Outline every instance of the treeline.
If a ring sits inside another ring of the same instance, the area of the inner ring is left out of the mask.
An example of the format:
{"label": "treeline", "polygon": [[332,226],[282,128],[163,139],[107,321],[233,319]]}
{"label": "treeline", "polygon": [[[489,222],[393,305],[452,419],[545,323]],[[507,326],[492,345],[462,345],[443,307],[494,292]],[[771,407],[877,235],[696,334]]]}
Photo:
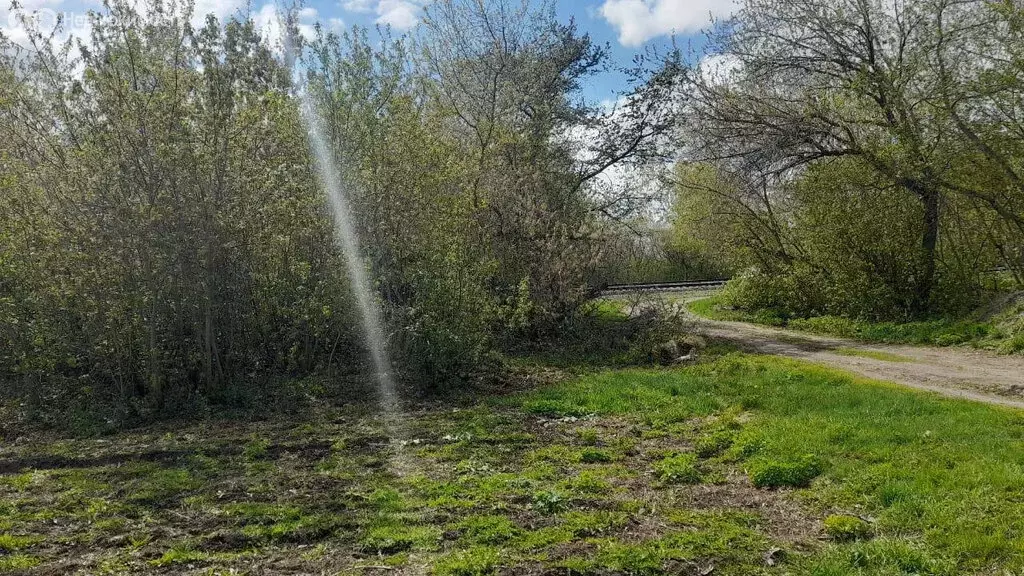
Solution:
{"label": "treeline", "polygon": [[684,143],[686,160],[676,169],[677,200],[673,216],[674,244],[712,265],[726,266],[742,277],[729,293],[732,305],[749,310],[772,309],[784,316],[842,315],[868,319],[904,319],[961,314],[975,306],[993,289],[1021,288],[1024,277],[1024,6],[1011,0],[836,0],[824,3],[808,0],[745,0],[733,19],[718,23],[709,34],[709,55],[688,72]]}
{"label": "treeline", "polygon": [[[365,358],[342,260],[300,119],[298,91],[310,94],[341,170],[398,363],[408,373],[434,385],[456,381],[473,372],[489,350],[512,341],[547,338],[589,296],[587,287],[605,255],[607,240],[621,233],[614,221],[635,209],[633,196],[603,187],[595,178],[611,166],[657,156],[657,140],[675,121],[659,104],[674,99],[675,64],[630,70],[640,87],[615,111],[589,106],[577,97],[581,81],[610,65],[606,51],[570,24],[558,23],[551,4],[446,0],[431,5],[425,22],[412,38],[355,30],[339,35],[317,27],[313,38],[301,38],[293,15],[282,18],[286,34],[297,42],[298,64],[286,61],[291,52],[244,16],[193,28],[190,5],[114,0],[91,18],[91,38],[62,42],[30,26],[28,46],[2,40],[0,59],[0,374],[4,399],[16,401],[22,417],[103,419],[116,424],[216,403],[250,402],[258,390],[279,395],[302,377],[330,370],[357,372]],[[587,138],[565,137],[584,126]]]}

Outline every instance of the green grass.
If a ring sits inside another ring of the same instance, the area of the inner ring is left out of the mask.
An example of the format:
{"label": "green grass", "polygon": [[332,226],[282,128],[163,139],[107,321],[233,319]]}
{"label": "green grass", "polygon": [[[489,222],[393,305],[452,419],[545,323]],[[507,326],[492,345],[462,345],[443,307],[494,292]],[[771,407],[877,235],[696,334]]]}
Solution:
{"label": "green grass", "polygon": [[[807,485],[800,498],[822,510],[860,510],[876,519],[875,533],[884,543],[850,544],[848,554],[831,549],[806,559],[808,573],[833,574],[889,574],[901,566],[922,566],[936,574],[968,573],[996,566],[1024,570],[1024,416],[1020,412],[943,399],[858,379],[834,371],[782,359],[733,355],[714,362],[674,372],[635,370],[606,372],[532,394],[530,398],[570,404],[597,415],[634,415],[651,426],[668,426],[695,417],[706,417],[738,405],[752,415],[727,453],[754,477],[770,469],[765,485]],[[790,462],[793,454],[805,454],[807,459]],[[782,466],[766,467],[766,462],[783,462]]]}
{"label": "green grass", "polygon": [[369,569],[457,576],[522,573],[659,575],[711,571],[716,575],[899,575],[1018,574],[1024,571],[1024,413],[942,398],[852,377],[806,363],[766,357],[732,354],[677,369],[632,368],[588,371],[518,394],[482,398],[471,406],[423,405],[405,418],[406,446],[389,443],[379,417],[364,406],[328,409],[305,422],[213,423],[119,434],[105,439],[1,446],[0,460],[9,461],[56,453],[79,455],[76,467],[17,471],[0,477],[0,571],[43,570],[86,573],[245,573],[286,569],[298,573],[359,573]]}
{"label": "green grass", "polygon": [[[1024,320],[1020,320],[1020,309],[1012,309],[990,320],[982,321],[971,319],[942,319],[901,323],[891,322],[870,322],[834,316],[824,316],[808,318],[785,318],[770,310],[751,312],[727,308],[721,294],[688,303],[687,308],[696,315],[715,320],[738,321],[791,329],[815,334],[845,338],[871,343],[946,346],[968,345],[1009,354],[1024,350]],[[875,358],[887,361],[901,361],[894,358]],[[855,355],[873,357],[864,352]]]}

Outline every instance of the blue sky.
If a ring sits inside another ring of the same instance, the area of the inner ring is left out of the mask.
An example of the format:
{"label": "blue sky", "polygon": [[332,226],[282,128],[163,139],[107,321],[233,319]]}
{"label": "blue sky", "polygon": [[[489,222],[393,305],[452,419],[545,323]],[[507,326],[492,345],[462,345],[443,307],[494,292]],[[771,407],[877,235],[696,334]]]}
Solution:
{"label": "blue sky", "polygon": [[[581,30],[588,33],[600,44],[608,43],[615,65],[628,65],[636,54],[650,47],[667,48],[672,34],[683,49],[691,45],[700,46],[699,30],[707,24],[712,13],[719,17],[728,13],[733,0],[557,0],[557,16],[564,21],[574,18]],[[366,26],[389,25],[396,32],[412,31],[421,18],[423,6],[428,0],[306,0],[301,20],[308,30],[316,20],[333,29],[340,29],[354,25]],[[43,22],[52,21],[55,14],[62,14],[73,34],[87,34],[84,13],[100,8],[99,0],[19,0],[24,11],[35,13]],[[249,6],[257,20],[270,30],[276,26],[274,0],[196,0],[197,20],[202,20],[201,14],[213,13],[221,18],[245,10]],[[584,96],[592,102],[613,101],[617,93],[627,88],[621,75],[613,72],[596,78],[584,89]],[[0,0],[0,31],[17,41],[23,36],[15,14],[7,7],[8,0]]]}

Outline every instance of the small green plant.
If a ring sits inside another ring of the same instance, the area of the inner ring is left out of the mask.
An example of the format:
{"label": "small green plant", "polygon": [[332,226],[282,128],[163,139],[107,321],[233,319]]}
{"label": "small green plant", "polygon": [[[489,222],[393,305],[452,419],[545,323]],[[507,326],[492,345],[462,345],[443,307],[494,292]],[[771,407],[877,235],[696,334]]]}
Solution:
{"label": "small green plant", "polygon": [[541,399],[527,404],[524,407],[528,413],[551,418],[576,417],[583,417],[589,413],[584,408],[562,401]]}
{"label": "small green plant", "polygon": [[585,428],[578,431],[577,434],[580,440],[584,445],[595,446],[598,444],[599,439],[597,430],[593,428]]}
{"label": "small green plant", "polygon": [[732,434],[725,431],[717,431],[708,435],[700,437],[695,444],[695,451],[698,456],[702,458],[709,458],[720,454],[732,446],[733,440]]}
{"label": "small green plant", "polygon": [[589,470],[584,470],[575,477],[565,481],[560,486],[576,492],[591,495],[609,493],[613,487],[604,477]]}
{"label": "small green plant", "polygon": [[477,546],[464,550],[456,550],[439,559],[434,567],[433,572],[436,576],[484,576],[496,572],[499,561],[499,554],[496,549],[482,546]]}
{"label": "small green plant", "polygon": [[807,455],[799,459],[791,461],[761,460],[750,464],[749,472],[752,483],[758,488],[793,487],[797,488],[809,486],[812,480],[822,473],[822,467],[817,458],[812,455]]}
{"label": "small green plant", "polygon": [[359,542],[360,549],[367,553],[383,555],[391,555],[411,549],[414,544],[414,539],[407,529],[401,526],[388,526],[373,527]]}
{"label": "small green plant", "polygon": [[679,454],[666,457],[656,464],[656,472],[659,479],[663,482],[670,484],[693,484],[701,482],[701,475],[697,467],[696,457],[692,454]]}
{"label": "small green plant", "polygon": [[245,460],[251,462],[266,460],[270,444],[267,439],[254,436],[244,446],[242,455]]}
{"label": "small green plant", "polygon": [[17,572],[30,569],[40,564],[41,560],[37,557],[25,554],[18,553],[10,555],[0,555],[0,572],[6,573],[9,572]]}
{"label": "small green plant", "polygon": [[42,541],[42,538],[35,536],[21,536],[9,534],[0,534],[0,552],[9,554],[32,546]]}
{"label": "small green plant", "polygon": [[489,515],[487,516],[473,516],[462,521],[456,526],[464,539],[480,544],[501,544],[517,536],[521,530],[506,516]]}
{"label": "small green plant", "polygon": [[605,463],[613,461],[611,455],[604,451],[593,449],[586,449],[581,452],[580,458],[583,463]]}
{"label": "small green plant", "polygon": [[542,491],[533,494],[532,504],[533,508],[541,513],[550,515],[563,511],[567,508],[567,503],[564,497],[557,492],[550,491]]}
{"label": "small green plant", "polygon": [[825,533],[833,540],[841,542],[845,542],[868,539],[872,533],[871,525],[867,522],[857,517],[846,515],[830,515],[824,521],[824,525]]}

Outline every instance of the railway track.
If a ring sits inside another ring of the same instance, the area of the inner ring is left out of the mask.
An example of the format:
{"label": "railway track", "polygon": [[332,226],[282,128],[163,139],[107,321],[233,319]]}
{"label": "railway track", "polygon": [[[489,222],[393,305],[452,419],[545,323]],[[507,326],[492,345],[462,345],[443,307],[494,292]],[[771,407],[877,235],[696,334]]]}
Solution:
{"label": "railway track", "polygon": [[623,294],[637,292],[664,292],[722,288],[728,281],[722,280],[719,281],[664,282],[656,283],[630,284],[624,284],[608,285],[599,292],[603,295]]}

